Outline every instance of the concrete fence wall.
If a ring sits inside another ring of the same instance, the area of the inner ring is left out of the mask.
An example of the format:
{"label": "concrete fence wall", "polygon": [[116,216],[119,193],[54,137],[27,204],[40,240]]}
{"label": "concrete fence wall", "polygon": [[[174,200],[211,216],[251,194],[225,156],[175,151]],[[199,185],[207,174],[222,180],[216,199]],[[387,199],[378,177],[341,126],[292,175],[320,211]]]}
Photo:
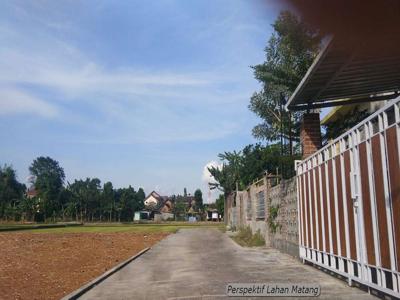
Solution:
{"label": "concrete fence wall", "polygon": [[260,232],[266,241],[266,245],[274,247],[293,256],[298,256],[298,235],[297,212],[296,182],[295,178],[281,181],[278,185],[271,187],[271,179],[266,176],[250,185],[246,190],[234,192],[227,197],[226,206],[226,215],[227,225],[236,230],[242,227],[250,226],[253,233]]}
{"label": "concrete fence wall", "polygon": [[280,249],[280,250],[293,256],[299,256],[298,239],[298,226],[296,181],[294,176],[292,179],[281,181],[281,183],[271,188],[266,201],[270,203],[270,207],[277,209],[277,217],[274,221],[276,228],[270,228],[275,229],[274,233],[270,235],[270,244],[272,247]]}

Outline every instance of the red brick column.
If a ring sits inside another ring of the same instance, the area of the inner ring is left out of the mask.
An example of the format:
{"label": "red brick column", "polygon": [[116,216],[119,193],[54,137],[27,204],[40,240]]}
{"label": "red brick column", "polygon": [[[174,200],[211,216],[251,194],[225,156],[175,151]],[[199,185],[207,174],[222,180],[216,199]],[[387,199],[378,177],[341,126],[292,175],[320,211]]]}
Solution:
{"label": "red brick column", "polygon": [[321,148],[322,144],[321,134],[320,119],[319,113],[304,113],[303,120],[301,126],[300,136],[300,140],[302,148],[303,158],[305,158],[316,152],[317,150]]}

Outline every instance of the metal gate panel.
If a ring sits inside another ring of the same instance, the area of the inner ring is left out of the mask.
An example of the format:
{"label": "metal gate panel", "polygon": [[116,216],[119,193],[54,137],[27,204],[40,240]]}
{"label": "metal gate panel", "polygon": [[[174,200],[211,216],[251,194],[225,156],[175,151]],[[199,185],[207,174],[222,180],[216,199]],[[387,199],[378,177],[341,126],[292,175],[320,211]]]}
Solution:
{"label": "metal gate panel", "polygon": [[329,224],[327,199],[326,194],[327,196],[326,179],[326,171],[325,166],[323,163],[320,168],[321,172],[321,196],[322,204],[321,206],[323,210],[323,216],[324,222],[323,220],[324,230],[323,251],[326,252],[324,253],[329,252]]}
{"label": "metal gate panel", "polygon": [[339,239],[340,247],[338,245],[338,254],[342,256],[347,256],[345,250],[346,246],[345,235],[345,221],[344,217],[343,196],[343,190],[342,186],[343,186],[341,170],[341,165],[340,156],[335,157],[336,174],[337,198],[337,207],[339,235]]}
{"label": "metal gate panel", "polygon": [[345,195],[345,201],[347,210],[348,234],[347,256],[351,259],[356,260],[357,259],[356,248],[356,233],[354,221],[354,210],[351,195],[351,183],[349,174],[351,173],[350,164],[350,151],[346,150],[343,155],[344,159],[344,174],[345,174],[344,178],[346,191]]}
{"label": "metal gate panel", "polygon": [[304,201],[305,207],[306,227],[307,244],[308,248],[312,248],[311,241],[311,232],[310,211],[309,204],[310,200],[309,193],[310,187],[309,189],[308,175],[308,171],[304,176],[304,184],[305,196]]}
{"label": "metal gate panel", "polygon": [[331,239],[330,252],[336,255],[337,255],[337,228],[335,203],[334,182],[335,176],[334,178],[332,158],[328,162],[327,166],[328,170],[328,195],[327,199],[329,203],[330,220],[331,226],[330,231]]}
{"label": "metal gate panel", "polygon": [[315,202],[315,186],[314,181],[313,170],[312,169],[309,173],[309,175],[310,197],[309,201],[310,205],[311,227],[311,235],[312,241],[311,239],[312,244],[312,248],[315,249],[317,248],[316,243],[316,230],[317,232],[316,225],[316,221]]}
{"label": "metal gate panel", "polygon": [[373,221],[372,216],[371,195],[371,191],[369,183],[370,175],[368,166],[368,162],[367,143],[364,142],[359,145],[360,171],[361,183],[361,195],[363,212],[364,230],[364,236],[365,244],[363,245],[365,250],[367,260],[365,261],[369,264],[374,265],[375,263],[375,257],[374,234]]}
{"label": "metal gate panel", "polygon": [[399,97],[320,150],[297,165],[297,177],[298,192],[300,257],[334,271],[348,278],[350,283],[353,280],[400,298],[400,143],[399,132],[400,120]]}
{"label": "metal gate panel", "polygon": [[[392,203],[393,220],[395,248],[396,250],[396,259],[397,261],[396,270],[400,272],[400,206],[400,190],[398,186],[399,181],[400,177],[400,161],[398,155],[388,155],[388,165]],[[387,153],[398,153],[399,148],[398,145],[398,127],[390,127],[386,132]]]}
{"label": "metal gate panel", "polygon": [[306,220],[306,216],[305,211],[306,211],[305,204],[305,188],[304,190],[305,183],[304,185],[305,180],[305,178],[304,180],[305,175],[302,175],[300,179],[301,183],[300,190],[301,188],[302,199],[301,197],[302,217],[302,221],[301,219],[302,225],[302,241],[303,245],[307,245],[308,246],[306,230],[307,226]]}
{"label": "metal gate panel", "polygon": [[320,177],[319,173],[320,171],[318,166],[315,170],[315,183],[316,191],[315,196],[316,202],[315,200],[316,206],[317,223],[318,229],[318,233],[317,238],[318,236],[317,242],[318,240],[317,247],[316,247],[319,251],[323,251],[322,242],[323,239],[322,234],[322,217],[321,200],[320,181]]}
{"label": "metal gate panel", "polygon": [[377,214],[378,231],[379,235],[380,255],[381,266],[385,268],[390,268],[390,255],[388,234],[387,221],[385,199],[384,183],[382,162],[382,158],[380,140],[380,135],[375,135],[371,140],[373,166],[374,172],[374,182],[376,202]]}

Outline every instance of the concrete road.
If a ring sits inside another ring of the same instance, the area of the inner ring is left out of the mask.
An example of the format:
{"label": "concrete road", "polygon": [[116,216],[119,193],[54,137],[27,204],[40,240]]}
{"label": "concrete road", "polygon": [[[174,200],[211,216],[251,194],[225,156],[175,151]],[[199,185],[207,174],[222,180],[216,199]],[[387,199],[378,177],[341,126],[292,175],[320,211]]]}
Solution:
{"label": "concrete road", "polygon": [[310,266],[304,265],[297,260],[274,249],[261,248],[253,249],[240,247],[227,236],[216,229],[205,228],[180,230],[177,234],[171,235],[156,245],[149,251],[107,279],[84,295],[79,299],[215,299],[229,298],[224,294],[227,283],[253,283],[257,282],[266,283],[318,283],[321,287],[321,294],[319,299],[378,299],[358,289],[349,287],[346,283]]}

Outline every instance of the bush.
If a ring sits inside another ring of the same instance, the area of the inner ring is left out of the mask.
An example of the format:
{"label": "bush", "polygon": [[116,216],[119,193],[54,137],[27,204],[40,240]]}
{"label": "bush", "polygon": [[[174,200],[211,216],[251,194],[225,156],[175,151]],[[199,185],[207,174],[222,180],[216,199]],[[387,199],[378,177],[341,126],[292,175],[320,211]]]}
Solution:
{"label": "bush", "polygon": [[253,247],[264,246],[265,244],[265,240],[261,234],[260,230],[259,230],[254,234],[252,234],[252,229],[249,226],[240,228],[236,236],[232,237],[239,245],[249,247]]}
{"label": "bush", "polygon": [[271,206],[269,210],[269,228],[271,233],[276,233],[277,230],[280,226],[278,222],[275,220],[277,219],[279,210],[279,206]]}

